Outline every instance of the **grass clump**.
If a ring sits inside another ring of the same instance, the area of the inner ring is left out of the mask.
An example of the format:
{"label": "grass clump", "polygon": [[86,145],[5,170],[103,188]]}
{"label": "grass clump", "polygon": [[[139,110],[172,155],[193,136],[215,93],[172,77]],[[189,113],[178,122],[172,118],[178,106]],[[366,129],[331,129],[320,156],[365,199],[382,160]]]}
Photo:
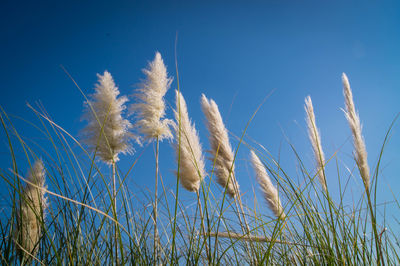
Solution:
{"label": "grass clump", "polygon": [[[398,238],[392,231],[392,223],[384,212],[386,205],[379,206],[376,194],[383,152],[398,115],[388,129],[372,175],[370,173],[359,117],[355,109],[347,77],[343,75],[346,108],[345,115],[349,123],[354,143],[354,165],[343,172],[338,152],[325,158],[310,96],[306,98],[305,106],[307,126],[316,165],[315,169],[307,169],[302,156],[288,139],[288,144],[295,157],[299,175],[294,176],[269,151],[245,134],[260,106],[249,120],[235,147],[231,141],[216,103],[203,95],[201,102],[210,139],[210,170],[208,171],[198,133],[189,117],[186,104],[178,84],[176,94],[175,122],[166,118],[164,98],[173,80],[168,76],[160,54],[156,53],[155,59],[144,72],[146,76],[135,96],[136,101],[130,109],[136,112],[135,122],[125,118],[123,113],[126,97],[117,97],[119,93],[110,74],[99,75],[99,83],[91,100],[86,100],[86,135],[91,140],[85,144],[51,119],[43,106],[29,107],[36,116],[38,122],[26,121],[26,126],[33,126],[44,138],[44,143],[38,143],[20,133],[14,122],[20,119],[11,116],[1,109],[2,138],[7,142],[9,168],[0,169],[1,184],[6,190],[0,223],[0,259],[3,264],[71,264],[88,265],[112,264],[116,265],[181,264],[193,265],[204,264],[249,264],[253,265],[276,264],[312,265],[361,264],[393,265],[400,264]],[[154,141],[155,153],[155,191],[135,182],[135,166],[152,142],[137,148],[127,168],[116,164],[119,154],[130,151],[129,137],[137,136],[130,131],[132,124],[146,140]],[[257,194],[239,190],[240,178],[235,172],[238,149],[249,149],[256,177],[273,216],[258,203]],[[176,187],[170,189],[160,173],[159,162],[159,141],[172,138],[176,154]],[[348,203],[349,181],[359,173],[364,185],[359,197]],[[337,168],[337,178],[325,170],[328,163]],[[181,187],[196,194],[186,197],[180,194]],[[337,181],[339,190],[335,191],[327,185]],[[19,174],[30,168],[26,179]],[[399,208],[398,200],[393,198],[394,208]],[[112,166],[110,175],[108,165],[102,165],[101,160]],[[254,205],[244,204],[253,200]]]}

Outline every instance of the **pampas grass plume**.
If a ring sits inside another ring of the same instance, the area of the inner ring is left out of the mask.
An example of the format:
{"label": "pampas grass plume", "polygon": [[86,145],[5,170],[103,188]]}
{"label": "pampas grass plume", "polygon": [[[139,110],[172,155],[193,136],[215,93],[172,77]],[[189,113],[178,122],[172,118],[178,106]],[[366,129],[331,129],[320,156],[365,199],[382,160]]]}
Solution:
{"label": "pampas grass plume", "polygon": [[154,60],[150,62],[148,68],[143,70],[146,77],[139,86],[138,93],[134,94],[139,101],[139,103],[132,104],[130,108],[131,112],[133,112],[138,120],[135,126],[144,135],[146,139],[157,138],[160,140],[167,138],[172,139],[173,137],[169,127],[173,122],[168,119],[162,119],[165,115],[165,107],[164,96],[171,85],[172,79],[168,77],[167,70],[160,53],[156,52]]}
{"label": "pampas grass plume", "polygon": [[227,129],[226,129],[217,105],[211,98],[209,101],[203,93],[201,99],[201,104],[203,112],[206,117],[206,123],[209,133],[209,139],[211,147],[211,151],[210,152],[212,156],[210,159],[214,164],[215,161],[215,171],[217,178],[217,182],[223,187],[227,189],[227,192],[230,197],[236,197],[239,193],[239,186],[234,175],[234,155],[228,136]]}
{"label": "pampas grass plume", "polygon": [[154,253],[157,258],[158,256],[158,242],[157,215],[158,171],[159,141],[161,141],[165,138],[170,139],[174,138],[169,127],[174,123],[168,119],[162,119],[165,115],[165,107],[164,96],[171,85],[172,79],[168,77],[167,71],[160,53],[156,52],[154,60],[150,62],[147,69],[143,69],[143,73],[146,75],[146,79],[139,84],[138,92],[134,95],[137,99],[139,103],[132,104],[130,110],[135,116],[137,120],[135,126],[140,133],[144,136],[146,140],[156,139],[156,175],[155,184],[154,221]]}
{"label": "pampas grass plume", "polygon": [[325,156],[322,148],[319,130],[316,125],[314,110],[310,96],[307,96],[305,100],[305,106],[304,106],[306,113],[306,120],[308,129],[308,133],[309,137],[312,147],[317,166],[319,179],[321,185],[324,190],[327,191],[325,174],[323,169],[325,164]]}
{"label": "pampas grass plume", "polygon": [[97,153],[102,160],[110,164],[114,162],[118,161],[118,154],[132,151],[129,140],[133,135],[128,131],[132,126],[130,122],[122,117],[122,113],[126,107],[127,97],[117,97],[120,93],[114,82],[113,78],[109,72],[105,71],[103,75],[97,74],[98,78],[98,83],[95,88],[95,93],[91,95],[91,100],[89,100],[85,103],[86,107],[83,117],[88,123],[83,132],[85,136],[85,141],[93,151],[97,149]]}
{"label": "pampas grass plume", "polygon": [[266,170],[264,166],[260,160],[255,153],[251,150],[250,154],[252,165],[255,172],[257,180],[263,192],[265,198],[271,210],[272,210],[276,217],[279,217],[284,220],[286,216],[283,210],[280,199],[278,194],[278,190],[274,187]]}
{"label": "pampas grass plume", "polygon": [[[199,137],[194,124],[190,121],[185,100],[179,91],[176,91],[176,105],[175,116],[176,122],[173,126],[175,132],[176,140],[174,144],[177,156],[180,154],[180,162],[178,162],[180,166],[179,171],[179,175],[178,177],[183,187],[189,191],[195,192],[199,191],[200,184],[205,175],[205,166],[202,149],[199,139]],[[178,137],[180,133],[180,144]]]}
{"label": "pampas grass plume", "polygon": [[352,133],[353,139],[355,157],[359,170],[360,174],[362,178],[366,189],[369,190],[370,182],[370,171],[367,159],[367,153],[365,144],[364,139],[362,135],[362,129],[358,113],[356,112],[354,103],[352,93],[348,79],[345,73],[342,74],[343,88],[343,94],[344,94],[346,110],[344,112],[350,128]]}
{"label": "pampas grass plume", "polygon": [[29,252],[33,257],[37,253],[39,244],[38,245],[41,233],[41,224],[43,223],[44,213],[47,207],[47,200],[45,197],[44,192],[41,188],[45,188],[45,173],[42,160],[38,159],[34,164],[28,174],[27,179],[31,184],[26,184],[20,199],[19,211],[17,217],[16,237],[18,242],[17,248],[22,256],[27,260],[31,257],[25,252]]}

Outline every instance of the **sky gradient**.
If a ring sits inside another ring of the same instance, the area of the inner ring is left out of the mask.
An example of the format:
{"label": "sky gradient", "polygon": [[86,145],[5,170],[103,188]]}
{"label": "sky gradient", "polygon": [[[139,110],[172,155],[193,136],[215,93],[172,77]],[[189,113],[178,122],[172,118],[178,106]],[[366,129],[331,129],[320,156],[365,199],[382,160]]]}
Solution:
{"label": "sky gradient", "polygon": [[[270,151],[293,176],[299,175],[298,165],[287,141],[296,147],[310,172],[313,168],[313,154],[307,137],[303,106],[305,97],[311,95],[326,157],[330,158],[337,152],[340,170],[353,169],[351,135],[341,108],[344,108],[341,78],[342,71],[348,75],[362,123],[371,169],[375,168],[382,143],[388,127],[400,109],[400,2],[392,1],[230,1],[223,2],[167,1],[81,1],[28,2],[3,1],[0,8],[1,32],[0,54],[1,106],[7,113],[35,121],[31,110],[26,107],[27,102],[33,105],[40,101],[55,122],[77,137],[84,124],[81,120],[84,97],[60,67],[64,66],[86,95],[93,93],[97,73],[110,72],[123,95],[131,95],[144,75],[140,72],[154,56],[156,51],[160,52],[174,81],[166,96],[168,106],[167,115],[171,119],[177,80],[175,65],[175,43],[180,88],[188,104],[189,112],[199,131],[205,151],[209,148],[203,114],[199,104],[201,93],[216,101],[231,135],[233,147],[237,147],[235,136],[240,136],[248,120],[264,97],[271,94],[252,122],[245,138],[248,143],[254,140]],[[398,122],[394,128],[383,158],[378,200],[382,202],[391,199],[389,187],[397,195],[400,188],[400,139]],[[148,188],[153,188],[154,155],[151,144],[144,152],[142,147],[135,146],[136,154],[132,156],[121,156],[120,168],[124,171],[143,151],[132,177],[135,183]],[[237,179],[250,204],[255,183],[254,174],[249,168],[249,149],[242,144],[237,157]],[[171,147],[166,141],[161,144],[160,167],[166,186],[173,188],[175,164]],[[20,121],[16,121],[17,128],[38,143],[45,142],[36,129]],[[328,189],[338,190],[336,164],[334,159],[327,165],[328,177]],[[1,169],[7,169],[11,166],[6,140],[1,142]],[[350,191],[359,192],[362,184],[355,172]]]}

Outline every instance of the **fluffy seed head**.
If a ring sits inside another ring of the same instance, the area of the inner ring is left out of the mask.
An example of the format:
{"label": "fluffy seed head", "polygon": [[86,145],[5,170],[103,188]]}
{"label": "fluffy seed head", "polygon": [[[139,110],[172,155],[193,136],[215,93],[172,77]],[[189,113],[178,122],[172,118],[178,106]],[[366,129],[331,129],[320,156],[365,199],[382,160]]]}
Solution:
{"label": "fluffy seed head", "polygon": [[210,159],[213,164],[215,161],[215,172],[217,177],[217,181],[222,187],[226,188],[227,192],[230,197],[236,197],[239,193],[239,187],[234,174],[234,155],[228,136],[227,129],[226,129],[217,105],[212,99],[208,100],[204,94],[202,94],[201,103],[203,112],[206,117],[206,123],[209,133],[209,139],[211,147],[211,152],[210,150],[211,157]]}
{"label": "fluffy seed head", "polygon": [[159,52],[156,52],[154,60],[150,62],[148,68],[143,70],[144,74],[146,75],[146,79],[139,85],[138,93],[133,94],[140,102],[131,105],[130,109],[135,115],[138,120],[135,126],[145,137],[146,139],[159,138],[159,140],[166,138],[172,139],[173,137],[169,127],[173,122],[168,119],[162,119],[165,115],[165,107],[164,96],[171,85],[172,79],[168,77],[167,71],[162,58]]}
{"label": "fluffy seed head", "polygon": [[255,153],[251,150],[250,154],[252,165],[255,172],[257,180],[263,192],[265,198],[271,210],[272,210],[276,217],[280,217],[281,219],[285,219],[285,215],[278,193],[277,189],[274,187],[266,170],[262,163]]}
{"label": "fluffy seed head", "polygon": [[42,159],[35,162],[27,176],[27,180],[40,188],[38,188],[30,184],[26,184],[20,199],[19,211],[18,212],[16,224],[16,237],[18,253],[25,258],[26,261],[31,256],[25,252],[27,251],[34,256],[38,251],[40,235],[41,235],[41,225],[44,220],[44,213],[47,207],[47,200],[45,197],[44,192],[41,188],[45,188],[45,173],[42,161]]}
{"label": "fluffy seed head", "polygon": [[179,175],[178,177],[183,187],[189,191],[199,191],[200,184],[205,175],[205,166],[202,149],[199,139],[199,137],[194,125],[189,118],[186,103],[181,93],[176,90],[176,110],[174,111],[176,123],[172,124],[175,132],[175,140],[174,147],[176,151],[177,160],[180,153],[179,170]]}
{"label": "fluffy seed head", "polygon": [[343,92],[345,100],[346,111],[344,112],[350,128],[352,133],[354,148],[355,157],[365,188],[369,191],[370,179],[370,171],[367,159],[367,153],[365,144],[364,139],[362,135],[362,129],[358,113],[356,112],[354,103],[352,93],[348,79],[345,73],[342,74],[343,88]]}
{"label": "fluffy seed head", "polygon": [[103,161],[110,163],[118,161],[118,153],[128,153],[132,151],[129,140],[133,135],[128,131],[132,126],[130,122],[122,117],[122,114],[125,108],[125,104],[128,99],[125,96],[121,97],[117,97],[120,93],[114,82],[113,78],[109,72],[105,71],[103,75],[97,74],[98,78],[98,83],[95,88],[95,93],[91,95],[89,102],[85,102],[85,110],[82,118],[88,122],[83,131],[87,145],[94,151],[97,149],[97,153]]}
{"label": "fluffy seed head", "polygon": [[318,171],[319,180],[323,189],[327,191],[325,174],[323,170],[325,163],[325,157],[322,149],[320,135],[319,131],[316,125],[314,111],[310,95],[305,98],[305,106],[304,106],[306,113],[306,120],[308,129],[308,133],[310,141],[312,146],[317,167]]}

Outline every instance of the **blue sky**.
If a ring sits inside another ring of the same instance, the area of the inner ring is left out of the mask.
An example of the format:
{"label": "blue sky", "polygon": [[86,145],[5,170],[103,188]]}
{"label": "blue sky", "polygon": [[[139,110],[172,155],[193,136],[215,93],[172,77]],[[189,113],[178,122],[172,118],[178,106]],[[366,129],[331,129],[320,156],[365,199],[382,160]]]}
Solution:
{"label": "blue sky", "polygon": [[[342,72],[347,73],[353,90],[354,99],[362,121],[371,169],[375,166],[385,133],[394,117],[400,110],[400,3],[395,1],[227,1],[196,2],[192,1],[75,1],[23,2],[3,1],[0,10],[1,30],[0,55],[1,105],[8,113],[28,119],[35,119],[25,103],[41,102],[56,122],[75,136],[85,125],[80,119],[83,108],[83,96],[59,66],[64,66],[86,94],[92,93],[97,74],[107,70],[112,74],[123,96],[132,94],[137,83],[144,77],[141,71],[154,56],[155,51],[160,51],[174,81],[165,98],[170,106],[174,101],[173,89],[177,87],[174,48],[177,34],[177,52],[180,88],[188,103],[189,111],[199,130],[205,150],[209,148],[199,102],[201,93],[216,100],[228,128],[234,135],[240,135],[248,119],[265,96],[273,92],[253,121],[248,131],[248,136],[260,143],[276,157],[280,156],[282,163],[292,175],[297,176],[297,163],[285,140],[285,134],[296,147],[309,170],[313,168],[313,157],[306,133],[303,105],[307,94],[312,98],[326,156],[331,157],[336,150],[342,167],[352,167],[350,131],[340,108],[344,107],[341,79]],[[397,194],[400,183],[399,126],[395,125],[389,147],[385,150],[381,185],[378,190],[380,202],[391,199],[388,186]],[[239,184],[251,203],[252,187],[255,183],[253,172],[248,169],[248,149],[241,145],[237,166]],[[152,188],[154,156],[150,146],[139,161],[132,177],[137,184]],[[161,171],[167,186],[173,186],[175,180],[173,173],[175,166],[170,145],[166,142],[161,145]],[[34,128],[18,121],[19,130],[37,142],[45,141]],[[1,168],[6,169],[11,166],[4,139],[1,143]],[[337,191],[335,162],[326,166],[333,179],[328,179],[328,186]],[[137,154],[133,156],[121,156],[120,166],[123,171],[143,149],[136,146]],[[352,185],[357,194],[362,182],[353,181]],[[233,137],[233,146],[238,145]]]}

